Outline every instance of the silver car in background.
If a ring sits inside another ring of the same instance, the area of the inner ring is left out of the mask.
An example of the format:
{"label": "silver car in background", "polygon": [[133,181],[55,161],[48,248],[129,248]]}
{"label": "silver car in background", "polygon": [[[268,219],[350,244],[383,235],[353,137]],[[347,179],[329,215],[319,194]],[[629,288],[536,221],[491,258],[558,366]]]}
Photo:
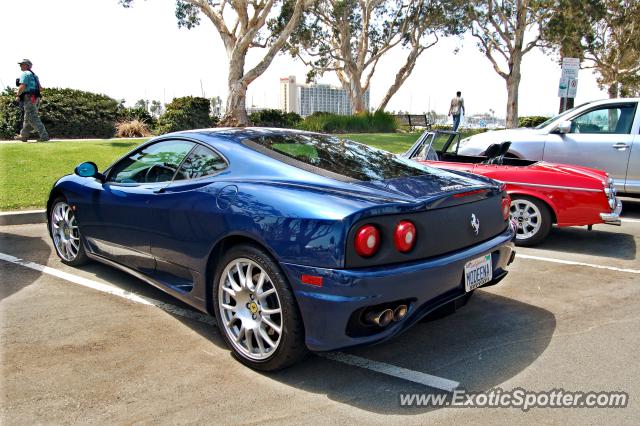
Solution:
{"label": "silver car in background", "polygon": [[523,128],[493,131],[472,136],[461,141],[459,155],[481,155],[492,143],[512,142],[507,155],[519,158],[533,160],[542,160],[557,163],[582,165],[607,171],[614,180],[617,192],[640,195],[640,110],[639,106],[640,98],[623,98],[590,102],[576,107],[548,120],[535,128]]}

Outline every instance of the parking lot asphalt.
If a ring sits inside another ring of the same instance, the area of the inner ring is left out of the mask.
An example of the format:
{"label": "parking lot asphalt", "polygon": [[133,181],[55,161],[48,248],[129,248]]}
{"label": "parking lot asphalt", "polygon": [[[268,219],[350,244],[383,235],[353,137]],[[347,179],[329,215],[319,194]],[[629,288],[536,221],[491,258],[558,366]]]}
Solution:
{"label": "parking lot asphalt", "polygon": [[[58,261],[43,224],[0,227],[0,358],[1,424],[117,423],[318,424],[368,423],[372,424],[479,423],[589,423],[636,424],[640,414],[640,364],[637,357],[640,340],[640,256],[640,200],[626,200],[622,227],[598,225],[590,232],[583,228],[554,229],[547,241],[537,248],[520,248],[507,278],[497,286],[477,291],[467,305],[452,315],[421,323],[395,339],[379,345],[312,357],[300,364],[279,373],[259,373],[246,368],[232,357],[210,319],[133,277],[96,262],[81,268],[70,268]],[[399,404],[399,393],[443,393],[421,383],[439,379],[459,383],[459,387],[474,391],[521,388],[537,392],[561,388],[570,391],[624,391],[630,395],[627,408],[533,408],[526,412],[516,408],[405,407]]]}

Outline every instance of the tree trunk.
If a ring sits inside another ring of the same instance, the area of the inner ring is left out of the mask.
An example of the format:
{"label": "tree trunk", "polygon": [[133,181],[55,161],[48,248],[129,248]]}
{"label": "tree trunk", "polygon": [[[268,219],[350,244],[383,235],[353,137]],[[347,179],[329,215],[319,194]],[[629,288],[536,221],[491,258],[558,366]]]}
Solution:
{"label": "tree trunk", "polygon": [[358,79],[351,77],[350,87],[349,94],[350,92],[350,97],[352,112],[354,114],[362,113],[365,110],[364,93],[360,84],[359,77],[358,75]]}
{"label": "tree trunk", "polygon": [[225,114],[221,121],[221,126],[236,127],[242,127],[250,125],[246,110],[246,97],[247,85],[244,80],[244,65],[246,52],[232,52],[229,62],[228,81],[228,93]]}
{"label": "tree trunk", "polygon": [[518,98],[519,86],[521,78],[521,73],[520,69],[522,57],[520,53],[514,52],[511,57],[510,72],[506,80],[508,95],[506,121],[506,128],[518,128]]}
{"label": "tree trunk", "polygon": [[608,88],[608,92],[609,98],[617,98],[619,94],[618,92],[619,92],[618,82],[614,80],[609,86]]}
{"label": "tree trunk", "polygon": [[242,81],[231,82],[230,80],[225,114],[220,124],[221,126],[232,127],[244,127],[249,125],[249,120],[246,109],[246,94],[247,88]]}

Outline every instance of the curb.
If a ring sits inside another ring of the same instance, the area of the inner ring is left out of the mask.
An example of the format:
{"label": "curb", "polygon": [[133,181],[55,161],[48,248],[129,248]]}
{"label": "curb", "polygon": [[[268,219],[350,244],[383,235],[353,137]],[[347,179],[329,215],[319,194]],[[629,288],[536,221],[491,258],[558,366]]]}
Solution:
{"label": "curb", "polygon": [[20,211],[10,212],[0,212],[0,226],[15,225],[29,224],[46,223],[46,210],[41,210]]}

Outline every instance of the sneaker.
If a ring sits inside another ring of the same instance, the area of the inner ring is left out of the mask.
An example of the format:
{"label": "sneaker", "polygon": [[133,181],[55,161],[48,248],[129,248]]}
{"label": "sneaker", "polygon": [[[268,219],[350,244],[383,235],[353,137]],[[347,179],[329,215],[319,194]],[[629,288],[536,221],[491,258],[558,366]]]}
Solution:
{"label": "sneaker", "polygon": [[26,137],[24,137],[20,135],[14,137],[14,140],[18,141],[27,142],[28,140],[28,138]]}

